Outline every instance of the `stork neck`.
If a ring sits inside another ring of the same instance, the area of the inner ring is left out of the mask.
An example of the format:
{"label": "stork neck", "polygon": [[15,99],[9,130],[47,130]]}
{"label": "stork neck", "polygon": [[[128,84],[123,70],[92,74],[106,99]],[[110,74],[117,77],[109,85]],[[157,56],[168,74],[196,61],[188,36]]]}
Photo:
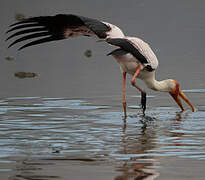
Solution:
{"label": "stork neck", "polygon": [[169,85],[170,79],[166,79],[166,80],[159,81],[155,79],[155,73],[153,73],[153,75],[148,78],[144,79],[144,81],[148,88],[149,88],[156,91],[168,92],[171,91],[171,87]]}

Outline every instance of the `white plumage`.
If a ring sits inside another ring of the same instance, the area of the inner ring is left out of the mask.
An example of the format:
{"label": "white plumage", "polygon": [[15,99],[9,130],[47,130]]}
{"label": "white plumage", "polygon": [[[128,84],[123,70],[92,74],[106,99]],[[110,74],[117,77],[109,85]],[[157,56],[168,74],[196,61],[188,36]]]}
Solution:
{"label": "white plumage", "polygon": [[125,36],[121,29],[115,25],[105,22],[102,23],[106,24],[109,28],[110,26],[110,31],[106,32],[107,36],[106,39],[111,38],[124,38]]}
{"label": "white plumage", "polygon": [[[126,36],[123,38],[126,39],[130,41],[141,54],[145,57],[148,62],[149,63],[143,64],[135,57],[130,53],[122,55],[113,55],[114,57],[120,65],[123,72],[126,72],[133,75],[136,71],[138,65],[140,65],[140,66],[142,70],[146,65],[150,65],[153,69],[156,69],[158,66],[158,61],[156,56],[148,44],[142,40],[136,37],[132,37]],[[149,74],[148,71],[143,71],[141,70],[140,73],[143,74]],[[139,76],[137,77],[143,80],[143,75]],[[153,74],[152,72],[151,74]]]}

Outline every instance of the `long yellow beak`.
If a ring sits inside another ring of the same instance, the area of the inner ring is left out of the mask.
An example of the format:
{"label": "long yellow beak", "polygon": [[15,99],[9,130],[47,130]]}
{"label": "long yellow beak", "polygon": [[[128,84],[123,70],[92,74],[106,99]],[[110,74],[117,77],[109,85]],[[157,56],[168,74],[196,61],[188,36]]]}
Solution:
{"label": "long yellow beak", "polygon": [[179,86],[180,85],[177,85],[175,90],[171,92],[169,92],[170,94],[179,106],[183,112],[184,110],[184,108],[181,102],[180,97],[191,107],[193,113],[195,110],[195,109],[193,105],[191,103],[187,97],[182,91]]}

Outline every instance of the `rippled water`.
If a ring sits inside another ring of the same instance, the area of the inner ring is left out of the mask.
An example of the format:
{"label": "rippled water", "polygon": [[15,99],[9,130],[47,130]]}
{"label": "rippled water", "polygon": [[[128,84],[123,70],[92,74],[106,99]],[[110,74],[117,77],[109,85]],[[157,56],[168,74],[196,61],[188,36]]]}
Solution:
{"label": "rippled water", "polygon": [[[92,98],[84,99],[50,98],[38,97],[12,97],[8,98],[0,99],[0,162],[3,164],[12,164],[19,159],[59,159],[101,162],[114,164],[118,171],[125,171],[126,168],[134,168],[144,174],[150,174],[157,177],[156,171],[147,173],[144,169],[153,170],[157,169],[160,164],[158,158],[172,156],[183,158],[205,159],[205,112],[203,108],[193,113],[188,110],[182,113],[178,112],[177,107],[150,107],[147,111],[146,116],[142,116],[141,112],[138,107],[131,106],[128,108],[129,114],[128,118],[124,121],[120,107],[118,104],[112,106],[103,104],[101,105],[95,104]],[[1,171],[11,171],[13,170],[2,166]],[[95,101],[99,100],[95,97]]]}

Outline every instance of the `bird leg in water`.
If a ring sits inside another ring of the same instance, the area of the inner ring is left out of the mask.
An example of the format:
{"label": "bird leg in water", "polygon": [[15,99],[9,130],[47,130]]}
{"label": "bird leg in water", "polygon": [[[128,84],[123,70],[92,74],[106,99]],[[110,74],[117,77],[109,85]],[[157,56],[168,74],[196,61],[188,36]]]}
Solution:
{"label": "bird leg in water", "polygon": [[132,86],[133,86],[138,89],[141,93],[141,103],[143,111],[143,114],[145,114],[146,106],[146,92],[142,89],[136,85],[135,80],[141,69],[140,65],[139,64],[135,73],[132,78],[131,82]]}
{"label": "bird leg in water", "polygon": [[145,115],[146,105],[146,92],[141,92],[141,104],[143,111],[144,116]]}
{"label": "bird leg in water", "polygon": [[123,72],[123,102],[124,116],[126,119],[127,115],[126,104],[125,94],[125,88],[126,76],[126,72]]}

